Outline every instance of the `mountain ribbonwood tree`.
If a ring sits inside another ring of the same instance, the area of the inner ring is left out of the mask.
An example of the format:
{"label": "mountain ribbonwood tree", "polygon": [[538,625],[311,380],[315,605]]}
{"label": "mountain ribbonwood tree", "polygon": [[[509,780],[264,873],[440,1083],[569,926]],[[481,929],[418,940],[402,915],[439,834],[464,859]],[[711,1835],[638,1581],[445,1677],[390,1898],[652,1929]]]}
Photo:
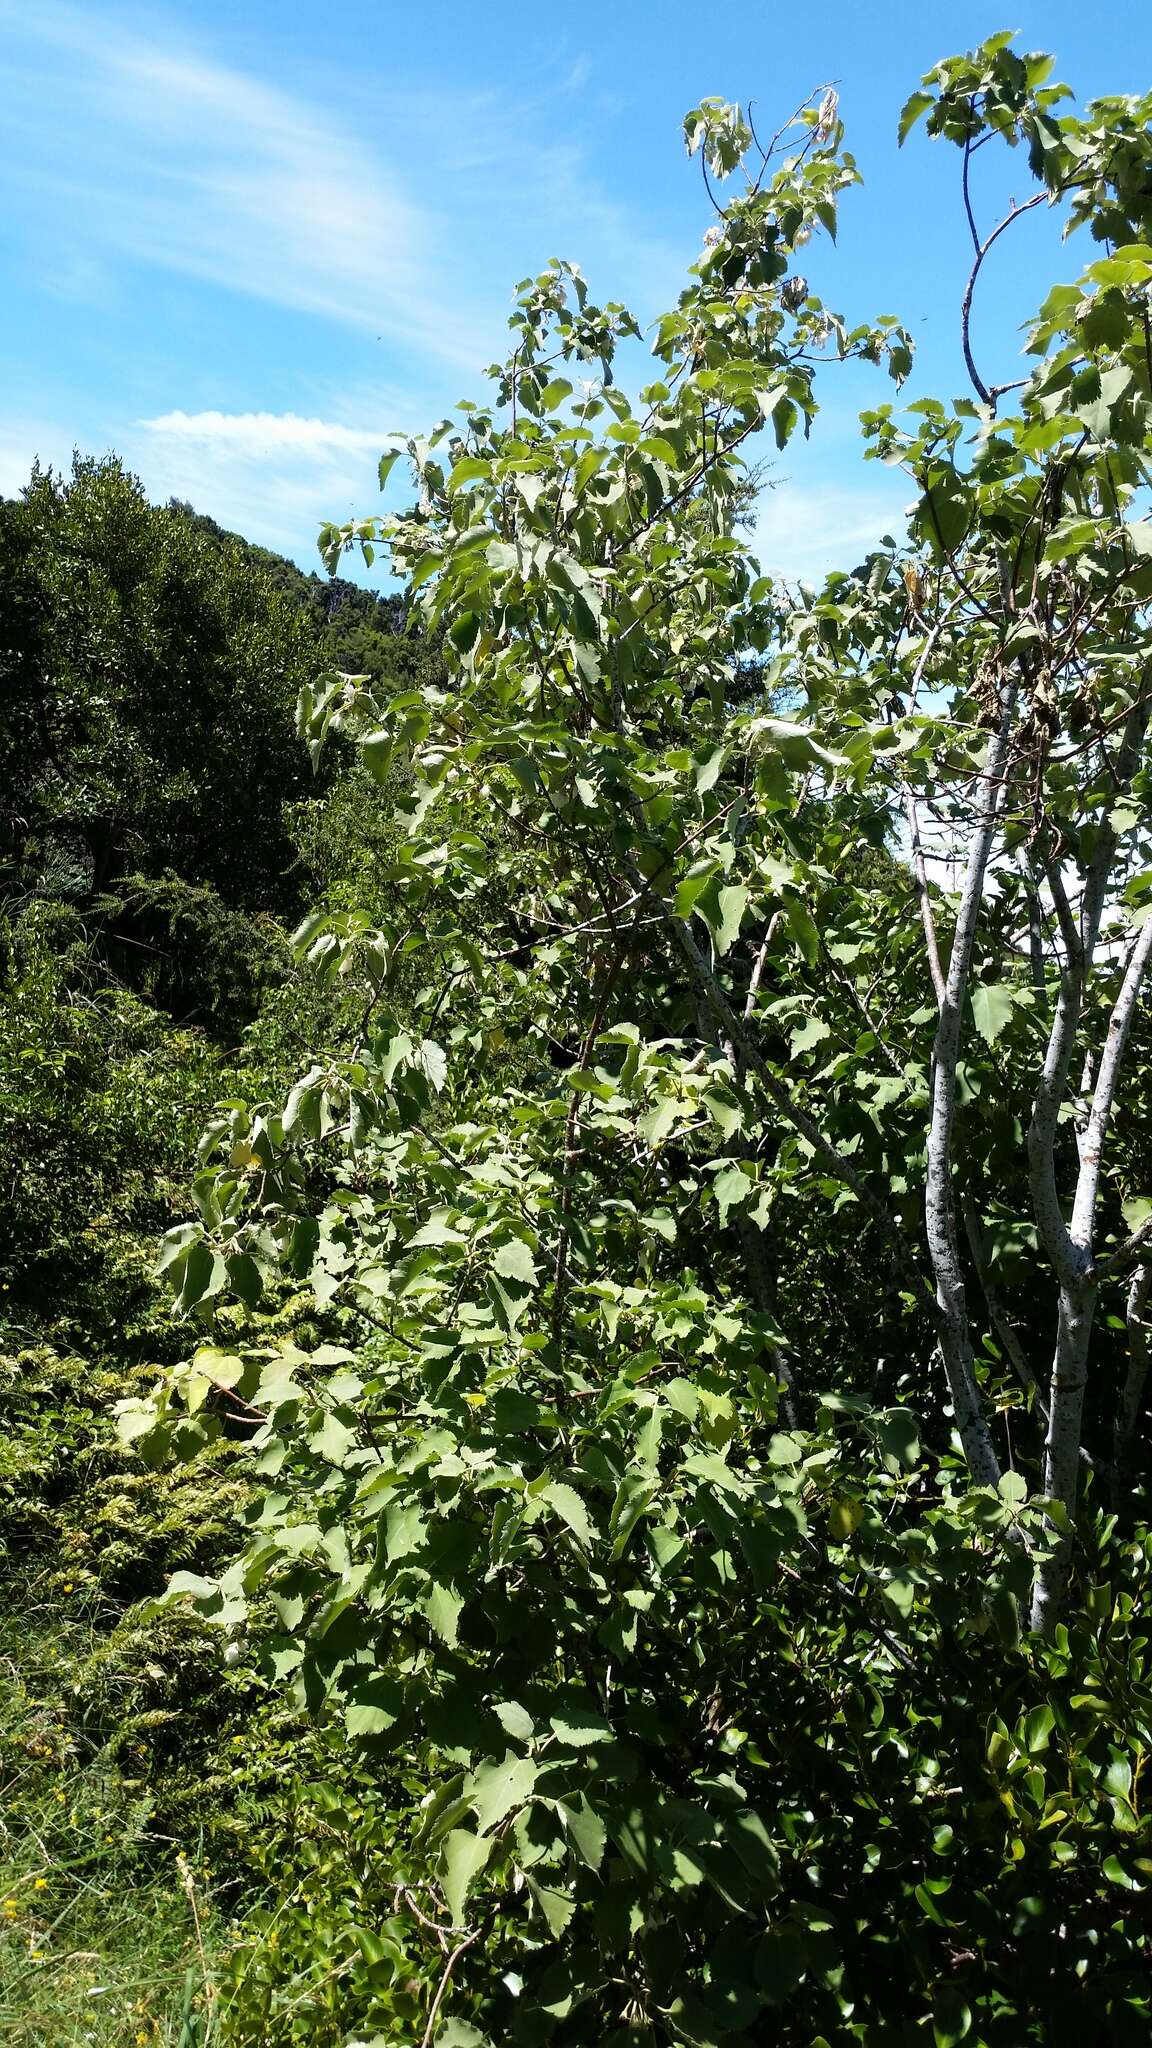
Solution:
{"label": "mountain ribbonwood tree", "polygon": [[[405,446],[421,493],[415,513],[328,530],[326,547],[386,545],[451,666],[447,685],[396,694],[338,675],[303,693],[300,727],[317,753],[333,727],[356,736],[371,770],[406,784],[390,920],[317,916],[298,935],[315,969],[362,985],[364,1027],[348,1061],[314,1066],[282,1106],[227,1104],[205,1140],[197,1222],[170,1236],[162,1257],[180,1306],[211,1338],[125,1426],[150,1454],[212,1434],[222,1387],[267,1413],[249,1548],[222,1583],[177,1582],[230,1625],[263,1607],[273,1667],[370,1754],[396,1758],[411,1799],[387,1837],[396,1909],[372,1951],[365,2009],[387,2040],[737,2040],[779,2007],[780,2039],[891,2039],[894,1943],[902,2024],[947,2041],[1019,2039],[1054,1972],[1077,2025],[1121,2028],[1139,2005],[1130,1925],[1105,1902],[1145,1881],[1121,1855],[1147,1707],[1142,1536],[1109,1552],[1115,1590],[1088,1583],[1102,1537],[1079,1486],[1127,1488],[1140,1417],[1149,1234],[1139,1116],[1146,1067],[1148,639],[1152,100],[1106,100],[1071,113],[1048,65],[998,38],[932,72],[903,115],[958,146],[973,256],[960,320],[973,397],[864,416],[871,450],[915,479],[909,534],[797,599],[758,574],[739,531],[752,449],[811,426],[818,366],[855,355],[907,375],[909,343],[894,320],[850,327],[814,296],[795,261],[856,178],[830,90],[763,146],[739,109],[708,100],[686,123],[712,193],[732,177],[684,294],[655,330],[655,374],[634,399],[615,378],[637,326],[561,262],[523,284],[491,399]],[[972,356],[972,296],[992,246],[1040,203],[1089,228],[1088,267],[1039,311],[1025,380],[990,379]],[[338,1342],[308,1351],[261,1342],[258,1304],[283,1270],[308,1283]],[[969,199],[971,156],[998,141],[1022,149],[1036,191],[984,230]],[[858,1246],[880,1275],[872,1348],[846,1365],[836,1332],[854,1324]],[[1132,1634],[1123,1690],[1093,1632],[1105,1615]],[[391,975],[425,959],[428,985],[391,1016]],[[929,858],[946,837],[963,878],[935,887]],[[987,1641],[1004,1645],[992,1694],[982,1691]]]}

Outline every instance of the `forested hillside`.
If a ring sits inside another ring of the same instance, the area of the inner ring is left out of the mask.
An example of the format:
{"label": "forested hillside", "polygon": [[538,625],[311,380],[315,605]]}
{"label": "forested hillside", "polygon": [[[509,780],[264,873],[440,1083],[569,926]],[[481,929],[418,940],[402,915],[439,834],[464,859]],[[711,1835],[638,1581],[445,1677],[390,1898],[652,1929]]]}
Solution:
{"label": "forested hillside", "polygon": [[[424,642],[404,638],[402,606],[339,579],[311,577],[182,506],[154,507],[115,460],[77,460],[68,478],[36,472],[19,499],[0,502],[0,962],[0,1157],[0,1364],[6,1432],[0,1456],[0,1563],[5,1585],[7,1856],[0,2004],[6,2039],[129,2041],[121,1988],[139,1976],[141,2037],[160,2038],[184,1997],[185,1948],[195,1958],[189,1902],[170,1869],[173,1840],[193,1856],[216,1827],[239,1839],[252,1827],[236,1810],[236,1762],[219,1748],[254,1709],[250,1678],[229,1679],[192,1630],[141,1625],[133,1610],[181,1565],[214,1563],[241,1496],[225,1448],[207,1476],[147,1478],[117,1450],[112,1408],[126,1390],[183,1347],[154,1279],[157,1240],[188,1212],[200,1129],[221,1096],[282,1090],[317,1045],[340,1042],[352,1012],[294,966],[287,938],[303,907],[358,893],[388,827],[388,804],[350,758],[317,779],[295,727],[298,692],[327,669],[348,669],[400,688],[439,672]],[[119,1931],[103,1896],[124,1887],[140,1901]],[[98,2033],[103,2008],[87,2004],[90,1985],[112,1978],[107,2029]],[[274,1749],[244,1753],[255,1782],[276,1768]]]}
{"label": "forested hillside", "polygon": [[[41,476],[0,513],[4,677],[3,1344],[8,1430],[0,1473],[10,1769],[0,2011],[15,2042],[166,2040],[187,2048],[531,2048],[1144,2043],[1152,2017],[1146,1764],[1152,1741],[1148,1399],[1152,616],[1152,96],[1077,103],[1007,34],[937,66],[903,108],[901,139],[954,147],[971,270],[956,317],[969,394],[900,406],[912,345],[895,317],[842,318],[798,269],[859,176],[829,87],[764,143],[741,107],[707,99],[686,118],[710,225],[639,375],[637,321],[558,260],[521,285],[490,397],[382,457],[409,475],[408,509],[322,530],[326,582],[221,532],[186,506],[152,507],[114,461]],[[749,555],[746,514],[759,445],[797,448],[844,361],[876,372],[864,446],[908,477],[907,526],[815,590],[771,581]],[[1041,202],[1079,239],[1013,361],[982,362],[971,320],[986,257]],[[379,601],[335,577],[346,549],[386,558],[405,595]],[[981,224],[968,173],[986,144],[1004,202]]]}

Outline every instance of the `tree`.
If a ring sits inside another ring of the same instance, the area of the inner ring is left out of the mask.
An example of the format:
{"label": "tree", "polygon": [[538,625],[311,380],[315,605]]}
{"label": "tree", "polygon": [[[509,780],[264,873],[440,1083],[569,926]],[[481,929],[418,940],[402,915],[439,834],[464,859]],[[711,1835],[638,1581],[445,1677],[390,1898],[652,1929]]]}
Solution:
{"label": "tree", "polygon": [[0,502],[0,561],[3,578],[3,779],[0,786],[5,896],[20,901],[36,887],[83,900],[132,876],[173,874],[213,889],[230,905],[251,909],[294,904],[283,882],[294,855],[284,806],[309,792],[307,764],[292,727],[296,695],[316,666],[316,637],[306,622],[233,547],[196,528],[180,508],[155,508],[114,458],[99,462],[77,458],[67,482],[37,468],[20,500]]}
{"label": "tree", "polygon": [[[414,515],[329,531],[328,548],[385,542],[450,666],[447,686],[395,692],[340,676],[302,694],[301,727],[317,754],[332,729],[354,734],[373,774],[404,776],[406,837],[388,874],[389,918],[309,918],[298,944],[319,969],[363,986],[363,1033],[348,1062],[318,1061],[282,1105],[229,1105],[205,1139],[199,1222],[170,1235],[162,1255],[181,1313],[207,1324],[211,1341],[124,1425],[149,1455],[214,1433],[213,1388],[230,1387],[268,1415],[250,1546],[225,1581],[174,1584],[233,1625],[270,1593],[275,1666],[369,1750],[399,1752],[427,1796],[399,1820],[389,1868],[399,1905],[370,2010],[385,2038],[559,2040],[736,2041],[785,2006],[783,2040],[844,2027],[877,2041],[893,2016],[891,1915],[937,2041],[1022,2025],[1021,1955],[990,1930],[1028,1922],[1082,2022],[1120,2024],[1131,1951],[1098,1896],[1137,1879],[1054,1789],[1083,1753],[1072,1688],[1099,1650],[1080,1636],[1017,1648],[1021,1601],[1048,1635],[1065,1601],[1092,1303],[1147,1242],[1141,1226],[1101,1257],[1091,1248],[1103,1146],[1146,960],[1143,781],[1150,552],[1139,509],[1148,453],[1148,102],[1111,102],[1063,115],[1046,64],[998,39],[937,69],[904,111],[970,153],[994,137],[1025,144],[1039,191],[1115,247],[1047,301],[1014,411],[972,365],[976,400],[866,416],[875,451],[910,467],[920,493],[909,536],[797,604],[758,575],[736,530],[750,446],[812,424],[817,366],[855,354],[906,375],[909,343],[894,321],[850,327],[810,293],[795,258],[857,176],[828,91],[763,147],[739,109],[707,100],[686,123],[710,188],[742,172],[654,346],[658,372],[633,403],[615,375],[636,323],[559,262],[522,286],[493,400],[405,446],[422,496]],[[839,1268],[853,1239],[877,1268],[874,1353],[829,1384],[828,1345],[789,1308],[816,1272],[830,1319],[859,1312]],[[253,1310],[283,1269],[310,1281],[339,1341],[305,1353],[211,1321],[229,1293]],[[951,1826],[939,1787],[952,1772],[967,1791],[963,1917],[951,1922],[916,1879]],[[1001,1299],[1016,1285],[1057,1308],[1056,1366],[1048,1387]],[[1037,1812],[1009,1851],[987,1774],[1015,1772]],[[388,1013],[390,975],[415,953],[437,964],[403,1029]],[[958,893],[929,883],[930,824],[960,836],[966,869]],[[1007,1417],[1047,1424],[1042,1470],[1005,1456]],[[1084,1052],[1093,1054],[1078,1166],[1063,1105]],[[1014,1123],[1028,1110],[1034,1219],[1024,1216]],[[1065,1884],[1043,1833],[1068,1823],[1079,1876]],[[976,242],[963,342],[977,274],[1007,221]],[[1118,1241],[1119,1212],[1130,1133],[1105,1214]],[[982,1929],[958,1956],[949,1928]],[[1007,1647],[986,1680],[988,1634]],[[1123,958],[1097,945],[1111,918]]]}

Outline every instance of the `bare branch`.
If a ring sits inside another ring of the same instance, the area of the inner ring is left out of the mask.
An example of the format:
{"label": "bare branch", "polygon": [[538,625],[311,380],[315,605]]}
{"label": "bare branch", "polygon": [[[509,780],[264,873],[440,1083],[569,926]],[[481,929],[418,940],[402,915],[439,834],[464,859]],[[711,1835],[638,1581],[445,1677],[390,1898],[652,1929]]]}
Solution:
{"label": "bare branch", "polygon": [[916,804],[910,785],[904,783],[902,791],[905,814],[909,829],[913,871],[915,877],[928,963],[938,1010],[942,1008],[945,1000],[945,979],[940,956]]}

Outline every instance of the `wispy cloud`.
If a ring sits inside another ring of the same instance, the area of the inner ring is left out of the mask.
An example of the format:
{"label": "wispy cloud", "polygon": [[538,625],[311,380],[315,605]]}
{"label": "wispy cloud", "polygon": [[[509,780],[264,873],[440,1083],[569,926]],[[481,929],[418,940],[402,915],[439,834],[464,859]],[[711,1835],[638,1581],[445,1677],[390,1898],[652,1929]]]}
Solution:
{"label": "wispy cloud", "polygon": [[[377,431],[292,415],[177,412],[126,426],[115,435],[115,450],[155,503],[174,498],[191,504],[245,537],[289,555],[307,569],[320,568],[314,540],[323,522],[367,515],[380,505],[376,460],[389,437]],[[68,475],[74,443],[67,429],[46,418],[0,424],[0,496],[17,496],[26,485],[35,461]],[[83,453],[97,456],[110,451],[108,440],[97,434],[87,440]]]}
{"label": "wispy cloud", "polygon": [[0,6],[7,47],[0,87],[1,148],[18,180],[23,207],[33,199],[57,226],[63,246],[109,251],[285,306],[359,326],[461,362],[461,323],[445,321],[432,265],[439,230],[378,150],[308,101],[162,38],[146,39],[93,13],[50,5],[29,11]]}
{"label": "wispy cloud", "polygon": [[909,492],[905,478],[894,478],[888,488],[850,478],[844,482],[783,480],[763,495],[756,519],[752,549],[766,572],[789,581],[803,580],[818,584],[832,568],[851,569],[887,533],[900,537]]}
{"label": "wispy cloud", "polygon": [[381,451],[388,436],[387,430],[357,428],[317,418],[304,418],[292,413],[251,412],[232,414],[215,411],[206,411],[190,414],[180,409],[139,423],[148,432],[225,448],[246,455],[258,456],[274,451],[289,450],[296,454],[316,456],[332,451]]}
{"label": "wispy cloud", "polygon": [[544,66],[530,87],[447,95],[400,94],[385,143],[311,99],[221,62],[160,18],[141,31],[108,11],[49,1],[32,9],[0,0],[5,56],[0,75],[0,171],[35,236],[39,271],[47,249],[63,282],[96,278],[109,260],[150,265],[348,326],[472,373],[500,346],[506,292],[525,261],[595,252],[615,274],[639,281],[676,276],[672,254],[641,234],[625,208],[606,198],[582,154],[557,141],[557,102],[565,106],[561,132],[577,133],[588,66],[577,52]]}
{"label": "wispy cloud", "polygon": [[176,497],[190,502],[251,539],[285,552],[310,569],[318,566],[313,539],[323,521],[368,515],[380,505],[376,461],[390,438],[385,431],[292,414],[176,411],[140,422],[123,439],[124,454],[154,499]]}

